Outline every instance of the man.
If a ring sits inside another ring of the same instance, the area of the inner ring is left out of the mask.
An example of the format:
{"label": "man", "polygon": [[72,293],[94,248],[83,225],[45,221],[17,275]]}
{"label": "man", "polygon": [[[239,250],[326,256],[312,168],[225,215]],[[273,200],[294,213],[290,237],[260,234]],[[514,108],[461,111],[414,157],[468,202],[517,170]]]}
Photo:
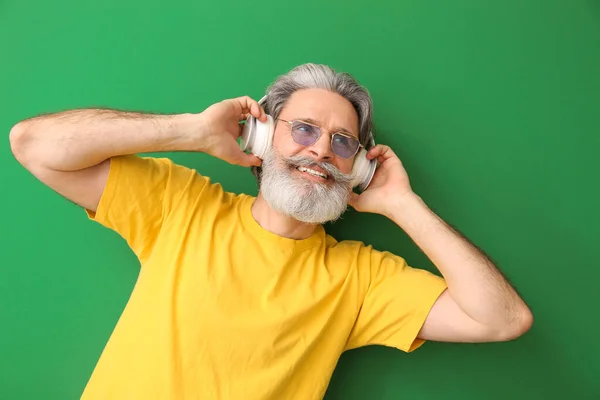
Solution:
{"label": "man", "polygon": [[[218,102],[199,114],[155,115],[99,109],[72,110],[19,122],[10,133],[11,146],[17,160],[42,182],[85,209],[89,218],[121,234],[141,261],[141,272],[131,297],[82,396],[89,399],[321,399],[342,351],[375,343],[411,352],[427,340],[461,342],[507,341],[518,337],[531,328],[532,312],[487,257],[432,212],[412,190],[402,163],[389,147],[381,144],[369,149],[368,157],[381,163],[368,189],[360,194],[353,193],[349,183],[355,155],[347,156],[335,142],[343,135],[350,144],[366,143],[371,126],[372,104],[368,92],[351,77],[321,65],[306,64],[278,78],[269,89],[264,108],[248,96]],[[424,270],[409,267],[401,257],[352,241],[338,242],[325,233],[321,224],[339,217],[349,204],[358,211],[382,214],[404,229],[442,273],[443,279]],[[163,158],[138,157],[134,154],[163,151],[202,151],[231,163],[255,168],[261,186],[258,197],[229,193],[206,176]],[[236,142],[241,132],[240,122],[251,115],[264,122],[268,112],[276,122],[272,147],[263,160],[242,152]]]}

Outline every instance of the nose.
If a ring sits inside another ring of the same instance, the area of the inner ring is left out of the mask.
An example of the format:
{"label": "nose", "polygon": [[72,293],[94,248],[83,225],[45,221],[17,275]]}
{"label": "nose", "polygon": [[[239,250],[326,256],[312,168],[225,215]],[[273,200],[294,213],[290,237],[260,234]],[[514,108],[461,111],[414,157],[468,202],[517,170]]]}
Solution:
{"label": "nose", "polygon": [[331,140],[330,136],[328,132],[323,132],[323,133],[316,142],[312,145],[308,147],[309,153],[318,161],[327,161],[332,159],[334,155],[331,146]]}

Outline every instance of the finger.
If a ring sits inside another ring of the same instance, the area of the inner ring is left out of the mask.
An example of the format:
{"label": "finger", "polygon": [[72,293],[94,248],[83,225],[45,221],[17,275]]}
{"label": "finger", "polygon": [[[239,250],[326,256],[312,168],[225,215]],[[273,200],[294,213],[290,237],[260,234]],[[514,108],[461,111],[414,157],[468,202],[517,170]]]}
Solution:
{"label": "finger", "polygon": [[255,166],[260,167],[262,164],[262,160],[256,156],[254,155],[249,155],[248,159],[251,164],[251,166]]}
{"label": "finger", "polygon": [[[246,113],[241,114],[240,119],[240,121],[244,120],[245,121],[249,120],[248,119],[251,115],[252,114],[248,112]],[[266,114],[263,114],[265,117],[261,119],[264,123],[266,120]]]}
{"label": "finger", "polygon": [[266,122],[267,118],[264,109],[259,105],[257,101],[248,96],[243,96],[236,99],[242,107],[242,112],[250,114],[262,122]]}
{"label": "finger", "polygon": [[259,102],[253,102],[251,110],[251,114],[256,118],[262,122],[266,122],[267,120],[266,113],[265,113],[263,108],[257,103]]}
{"label": "finger", "polygon": [[381,163],[388,159],[392,158],[397,157],[393,150],[389,146],[383,145],[378,145],[369,150],[367,154],[367,158],[371,160],[372,159],[377,159],[377,161]]}
{"label": "finger", "polygon": [[262,162],[262,160],[254,155],[253,154],[241,153],[239,158],[236,160],[235,164],[246,167],[259,166],[261,166]]}
{"label": "finger", "polygon": [[244,113],[249,113],[251,109],[252,104],[254,100],[248,96],[242,96],[234,99],[238,104],[241,108],[241,112]]}
{"label": "finger", "polygon": [[386,150],[386,146],[379,144],[369,149],[367,153],[367,158],[369,159],[373,159],[377,158],[383,154],[384,154],[385,150]]}
{"label": "finger", "polygon": [[245,154],[244,160],[243,161],[245,166],[249,167],[256,166],[261,166],[262,162],[262,160],[254,155],[252,154]]}

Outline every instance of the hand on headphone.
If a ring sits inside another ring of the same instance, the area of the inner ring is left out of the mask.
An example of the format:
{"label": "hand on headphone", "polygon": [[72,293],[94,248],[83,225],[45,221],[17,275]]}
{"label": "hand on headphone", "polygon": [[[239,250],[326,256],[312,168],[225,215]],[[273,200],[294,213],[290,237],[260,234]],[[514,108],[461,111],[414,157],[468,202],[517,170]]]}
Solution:
{"label": "hand on headphone", "polygon": [[246,120],[250,115],[265,123],[267,119],[264,109],[259,105],[257,101],[247,96],[243,96],[237,98],[229,99],[213,104],[201,113],[202,119],[205,126],[205,134],[202,139],[205,143],[201,146],[204,152],[221,159],[232,164],[248,167],[261,165],[261,160],[254,155],[243,152],[238,145],[237,140],[242,133],[243,125],[240,125],[240,121]]}
{"label": "hand on headphone", "polygon": [[372,180],[367,189],[360,194],[352,193],[348,203],[355,209],[360,212],[370,212],[389,216],[394,204],[404,196],[414,194],[411,187],[408,175],[401,161],[389,146],[379,144],[369,150],[367,154],[367,160],[377,159],[380,164],[376,170]]}

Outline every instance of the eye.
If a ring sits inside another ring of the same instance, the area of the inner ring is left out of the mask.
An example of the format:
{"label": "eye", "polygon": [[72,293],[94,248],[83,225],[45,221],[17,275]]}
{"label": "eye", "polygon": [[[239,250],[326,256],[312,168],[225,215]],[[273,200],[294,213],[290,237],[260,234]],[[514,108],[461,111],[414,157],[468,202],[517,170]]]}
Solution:
{"label": "eye", "polygon": [[314,127],[310,125],[305,123],[299,122],[297,122],[295,128],[297,130],[301,132],[307,133],[312,132],[313,128]]}
{"label": "eye", "polygon": [[343,158],[348,158],[354,155],[358,149],[359,143],[355,138],[349,137],[344,136],[340,134],[335,134],[333,138],[332,147],[336,154]]}
{"label": "eye", "polygon": [[340,135],[335,135],[333,139],[335,144],[336,142],[338,146],[342,146],[347,149],[349,150],[353,150],[356,146],[356,140]]}

